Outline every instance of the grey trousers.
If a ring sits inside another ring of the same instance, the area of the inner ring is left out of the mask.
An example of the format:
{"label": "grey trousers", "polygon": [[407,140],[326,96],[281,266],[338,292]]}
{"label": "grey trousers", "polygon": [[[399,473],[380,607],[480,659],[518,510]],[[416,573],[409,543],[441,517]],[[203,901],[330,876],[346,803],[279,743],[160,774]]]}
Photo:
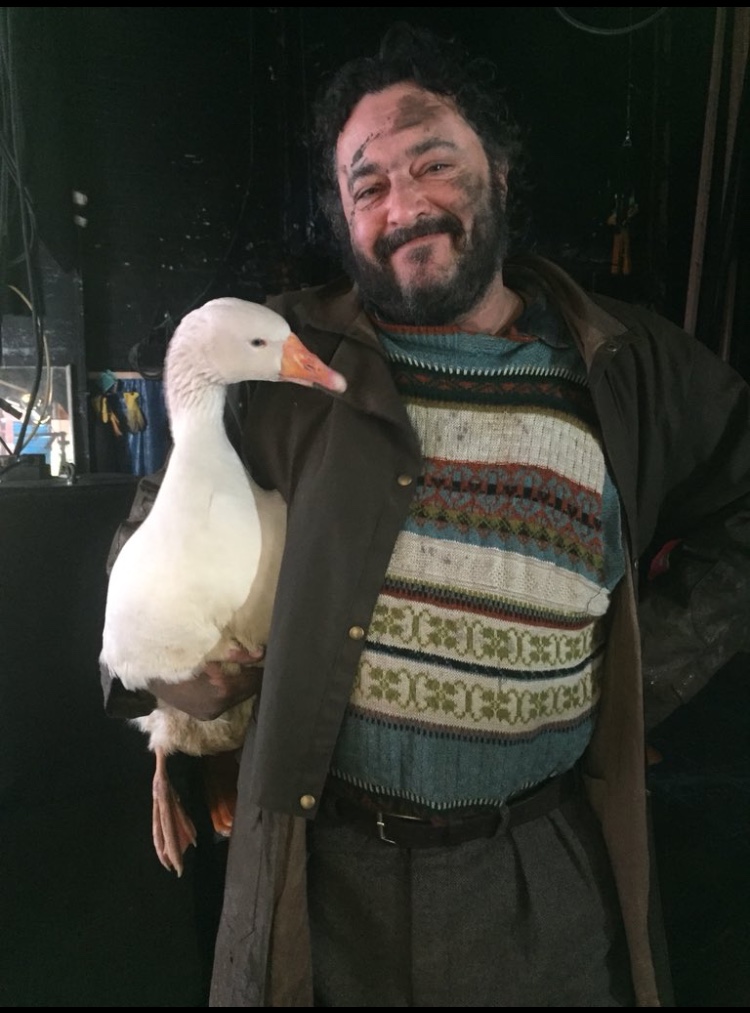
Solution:
{"label": "grey trousers", "polygon": [[418,1007],[547,1006],[633,1006],[624,936],[611,873],[598,825],[585,800],[580,797],[538,819],[487,838],[451,847],[403,849],[369,838],[350,828],[316,823],[309,828],[308,880],[316,1006],[414,1006]]}

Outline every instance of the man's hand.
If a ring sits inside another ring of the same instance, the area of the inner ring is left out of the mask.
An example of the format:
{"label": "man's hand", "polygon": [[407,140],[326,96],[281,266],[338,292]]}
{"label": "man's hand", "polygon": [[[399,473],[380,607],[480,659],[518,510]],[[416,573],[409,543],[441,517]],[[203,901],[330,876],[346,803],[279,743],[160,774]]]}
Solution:
{"label": "man's hand", "polygon": [[256,666],[265,652],[261,649],[253,653],[239,647],[228,652],[225,661],[207,662],[203,671],[187,682],[170,683],[155,679],[148,684],[148,690],[161,700],[199,720],[212,720],[231,707],[257,694],[260,689],[263,669]]}

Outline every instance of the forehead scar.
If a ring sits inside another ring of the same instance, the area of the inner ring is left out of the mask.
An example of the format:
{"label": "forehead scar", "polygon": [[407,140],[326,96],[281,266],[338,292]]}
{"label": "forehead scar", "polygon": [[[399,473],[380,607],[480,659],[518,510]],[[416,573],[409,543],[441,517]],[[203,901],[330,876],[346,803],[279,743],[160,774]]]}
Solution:
{"label": "forehead scar", "polygon": [[369,135],[362,144],[354,153],[350,162],[350,166],[354,166],[364,155],[367,148],[372,141],[380,136],[380,132],[376,132]]}

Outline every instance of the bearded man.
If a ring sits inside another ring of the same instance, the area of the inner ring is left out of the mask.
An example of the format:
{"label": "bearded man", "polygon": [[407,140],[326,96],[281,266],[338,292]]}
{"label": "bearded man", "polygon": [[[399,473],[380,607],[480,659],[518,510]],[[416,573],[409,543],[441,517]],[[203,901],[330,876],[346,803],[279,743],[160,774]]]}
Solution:
{"label": "bearded man", "polygon": [[[246,455],[256,480],[280,490],[289,504],[289,527],[259,707],[244,750],[211,1002],[215,1006],[656,1006],[670,1002],[653,912],[644,782],[644,680],[654,721],[696,689],[742,645],[742,608],[750,583],[748,391],[738,376],[670,324],[638,308],[586,296],[559,268],[535,258],[506,258],[509,179],[517,152],[516,132],[477,63],[425,33],[401,29],[386,36],[378,56],[346,65],[329,86],[318,108],[323,201],[351,280],[284,296],[274,304],[311,348],[348,379],[340,399],[283,385],[259,385],[248,399]],[[683,539],[669,570],[641,602],[642,662],[636,608],[638,559],[665,536]],[[185,708],[209,718],[238,699],[242,687],[221,688],[214,672],[193,684]]]}

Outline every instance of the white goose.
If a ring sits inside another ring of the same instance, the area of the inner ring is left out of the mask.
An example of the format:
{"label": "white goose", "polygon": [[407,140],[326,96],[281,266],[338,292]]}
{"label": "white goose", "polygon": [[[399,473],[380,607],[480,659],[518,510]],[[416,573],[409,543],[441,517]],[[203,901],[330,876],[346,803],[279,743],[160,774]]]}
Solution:
{"label": "white goose", "polygon": [[[210,301],[184,318],[170,341],[165,367],[165,393],[174,445],[160,491],[148,517],[122,548],[110,575],[100,662],[129,689],[147,688],[154,678],[175,684],[193,678],[211,659],[226,659],[228,651],[239,645],[257,657],[266,643],[285,533],[286,507],[278,493],[262,490],[251,480],[225,434],[223,419],[227,384],[248,380],[270,381],[285,380],[342,393],[347,382],[306,349],[280,316],[264,306],[229,297]],[[137,720],[155,754],[153,833],[157,854],[164,867],[182,873],[182,854],[195,839],[195,830],[168,783],[165,756],[178,750],[193,755],[216,754],[241,747],[253,703],[251,699],[213,721],[199,721],[161,701],[151,715]]]}

